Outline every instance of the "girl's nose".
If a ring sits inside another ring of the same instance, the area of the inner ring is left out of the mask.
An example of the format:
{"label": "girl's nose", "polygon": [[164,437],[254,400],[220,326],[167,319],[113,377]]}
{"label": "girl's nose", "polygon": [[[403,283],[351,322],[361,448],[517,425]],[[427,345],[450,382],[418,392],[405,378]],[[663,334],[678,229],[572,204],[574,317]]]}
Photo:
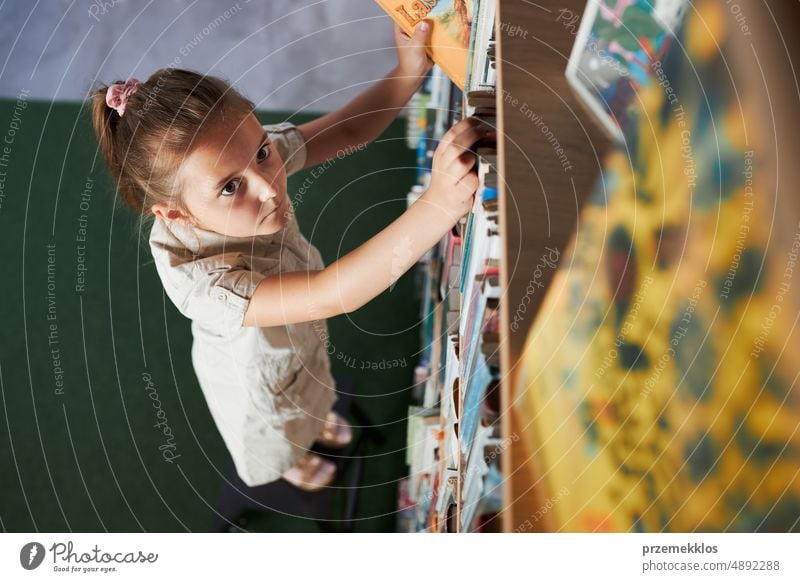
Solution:
{"label": "girl's nose", "polygon": [[272,178],[269,174],[256,168],[257,169],[248,176],[251,189],[256,192],[260,203],[263,203],[267,201],[271,198],[275,198],[278,194],[278,189],[276,188]]}
{"label": "girl's nose", "polygon": [[257,190],[259,201],[263,203],[276,196],[277,195],[277,191],[270,182],[262,176],[254,177],[254,185]]}

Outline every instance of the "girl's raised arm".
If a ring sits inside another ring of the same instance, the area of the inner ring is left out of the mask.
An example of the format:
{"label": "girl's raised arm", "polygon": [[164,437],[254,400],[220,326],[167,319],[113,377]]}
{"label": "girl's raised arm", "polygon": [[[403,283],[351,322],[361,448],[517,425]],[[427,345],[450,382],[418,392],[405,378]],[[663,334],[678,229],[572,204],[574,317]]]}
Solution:
{"label": "girl's raised arm", "polygon": [[418,89],[433,64],[426,54],[425,48],[429,41],[430,28],[427,22],[421,22],[411,37],[394,24],[394,37],[398,55],[398,65],[383,79],[358,95],[343,108],[298,126],[306,145],[307,154],[305,168],[312,167],[352,150],[359,149],[376,139],[389,125]]}
{"label": "girl's raised arm", "polygon": [[266,327],[323,319],[357,310],[391,285],[437,243],[471,207],[474,193],[478,185],[477,175],[472,171],[476,156],[469,148],[487,132],[487,128],[474,119],[467,119],[460,122],[444,135],[434,155],[431,184],[427,191],[395,221],[362,245],[322,270],[283,273],[263,279],[254,291],[245,314],[243,325]]}

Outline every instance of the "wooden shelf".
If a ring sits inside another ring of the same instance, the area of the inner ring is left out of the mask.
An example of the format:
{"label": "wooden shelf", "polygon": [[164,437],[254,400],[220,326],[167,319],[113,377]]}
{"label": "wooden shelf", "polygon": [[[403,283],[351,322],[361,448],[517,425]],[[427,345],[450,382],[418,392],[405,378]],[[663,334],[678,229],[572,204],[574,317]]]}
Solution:
{"label": "wooden shelf", "polygon": [[[523,0],[497,0],[498,143],[499,199],[500,226],[504,251],[501,264],[501,281],[504,291],[501,301],[502,434],[507,447],[502,456],[504,491],[503,530],[514,531],[544,505],[547,493],[532,475],[538,475],[534,451],[524,450],[522,434],[532,428],[515,411],[520,357],[527,337],[556,269],[544,268],[537,271],[532,285],[536,265],[554,249],[561,257],[574,231],[580,209],[598,177],[602,159],[610,143],[609,137],[584,108],[568,84],[565,71],[579,23],[569,17],[582,14],[586,0],[541,0],[534,3]],[[533,524],[533,531],[551,529],[545,517]]]}

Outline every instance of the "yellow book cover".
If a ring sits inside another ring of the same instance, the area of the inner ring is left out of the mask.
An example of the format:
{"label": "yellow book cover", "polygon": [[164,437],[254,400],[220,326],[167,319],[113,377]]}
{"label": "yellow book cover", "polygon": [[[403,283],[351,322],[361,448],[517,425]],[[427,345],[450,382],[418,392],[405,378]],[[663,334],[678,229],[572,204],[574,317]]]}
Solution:
{"label": "yellow book cover", "polygon": [[473,0],[375,0],[406,33],[411,34],[418,23],[427,19],[432,27],[429,53],[432,59],[460,89],[464,89],[466,77],[471,26],[473,13]]}

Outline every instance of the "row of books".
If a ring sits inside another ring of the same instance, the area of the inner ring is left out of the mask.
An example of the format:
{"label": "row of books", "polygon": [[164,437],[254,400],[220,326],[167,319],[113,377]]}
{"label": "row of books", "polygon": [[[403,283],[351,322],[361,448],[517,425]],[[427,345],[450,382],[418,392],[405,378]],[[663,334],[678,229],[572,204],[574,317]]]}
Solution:
{"label": "row of books", "polygon": [[[498,420],[500,379],[499,344],[500,285],[499,274],[502,247],[498,219],[498,183],[496,143],[477,143],[477,171],[481,182],[471,211],[419,262],[417,274],[422,297],[421,308],[423,350],[416,369],[416,404],[409,409],[407,457],[410,473],[399,489],[400,531],[499,531],[500,485],[502,480],[499,465],[503,449]],[[432,156],[441,137],[456,121],[469,114],[496,128],[493,34],[495,0],[470,2],[471,30],[464,89],[439,66],[434,68],[408,110],[409,140],[417,150],[418,182],[409,193],[408,202],[412,205],[429,185]]]}

